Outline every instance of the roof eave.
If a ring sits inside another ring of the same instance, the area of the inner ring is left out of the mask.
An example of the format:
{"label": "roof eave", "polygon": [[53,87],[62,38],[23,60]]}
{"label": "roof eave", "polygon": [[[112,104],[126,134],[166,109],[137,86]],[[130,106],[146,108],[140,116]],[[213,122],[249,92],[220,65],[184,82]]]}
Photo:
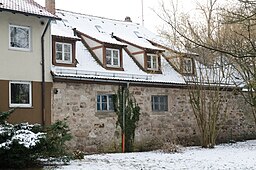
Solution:
{"label": "roof eave", "polygon": [[62,75],[57,75],[53,73],[52,72],[53,80],[56,81],[88,81],[93,82],[110,83],[128,83],[136,85],[140,85],[155,86],[167,86],[183,88],[187,87],[188,86],[184,83],[166,82],[150,81],[136,80],[138,81],[131,80],[113,79],[109,78],[105,78],[89,77],[78,77]]}
{"label": "roof eave", "polygon": [[16,13],[23,14],[27,16],[34,16],[40,18],[47,18],[53,20],[61,20],[61,18],[57,17],[58,16],[54,17],[43,15],[42,15],[30,13],[20,11],[3,8],[0,8],[0,12],[4,11],[11,12],[15,14]]}

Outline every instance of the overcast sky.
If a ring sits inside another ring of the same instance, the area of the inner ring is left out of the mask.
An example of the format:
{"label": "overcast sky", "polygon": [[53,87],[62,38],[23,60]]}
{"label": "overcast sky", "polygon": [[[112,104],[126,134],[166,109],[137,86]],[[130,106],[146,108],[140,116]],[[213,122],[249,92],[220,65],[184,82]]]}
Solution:
{"label": "overcast sky", "polygon": [[[123,20],[127,16],[131,17],[132,21],[138,23],[142,24],[142,0],[56,0],[56,9],[62,9],[81,13],[86,14],[104,17],[114,19]],[[155,33],[158,27],[162,25],[161,21],[154,12],[153,9],[159,12],[160,6],[160,2],[163,0],[143,0],[144,12],[144,26]],[[187,8],[192,0],[179,0],[179,3],[183,1],[187,3],[181,3],[182,8]],[[44,6],[45,0],[34,0],[43,6]],[[164,0],[162,1],[166,2],[169,0]]]}

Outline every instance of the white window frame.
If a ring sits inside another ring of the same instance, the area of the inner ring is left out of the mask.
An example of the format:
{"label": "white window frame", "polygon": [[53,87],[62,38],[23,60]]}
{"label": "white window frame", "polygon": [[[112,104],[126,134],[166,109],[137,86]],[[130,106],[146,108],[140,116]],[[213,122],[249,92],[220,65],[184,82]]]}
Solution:
{"label": "white window frame", "polygon": [[[157,54],[147,54],[147,61],[146,59],[147,63],[147,69],[150,70],[158,70],[159,69],[158,66],[158,58]],[[156,68],[153,67],[153,57],[157,58],[156,59]],[[150,67],[148,67],[148,59],[150,56]]]}
{"label": "white window frame", "polygon": [[[152,95],[151,98],[152,102],[151,100],[152,107],[152,111],[155,112],[164,112],[168,111],[168,95]],[[166,101],[163,101],[167,103],[162,103],[160,102],[160,98],[166,98]],[[161,111],[161,107],[159,106],[164,105],[167,107],[165,108],[162,110]],[[156,103],[158,105],[158,109],[155,108]],[[155,98],[158,98],[158,102],[155,101]]]}
{"label": "white window frame", "polygon": [[[61,42],[56,41],[55,44],[55,57],[56,63],[72,64],[73,54],[72,48],[72,44],[71,43],[67,43]],[[57,44],[63,45],[62,46],[62,50],[61,55],[62,53],[62,59],[60,60],[57,59]],[[70,60],[65,60],[65,51],[64,46],[67,45],[70,47]]]}
{"label": "white window frame", "polygon": [[[184,58],[182,59],[183,65],[183,69],[182,67],[183,73],[188,74],[192,74],[193,72],[193,60],[190,58]],[[188,65],[185,63],[188,61],[190,61],[190,68],[191,68],[189,72],[187,69],[186,69]]]}
{"label": "white window frame", "polygon": [[[96,99],[96,108],[97,112],[110,112],[114,111],[114,107],[113,110],[110,110],[110,102],[109,97],[112,96],[112,97],[115,95],[111,94],[97,94]],[[103,110],[102,107],[102,96],[107,96],[107,110]],[[98,102],[100,105],[100,109],[98,111]],[[100,97],[100,100],[99,103],[97,99],[97,98]],[[112,99],[113,101],[113,98]]]}
{"label": "white window frame", "polygon": [[[9,24],[9,49],[16,50],[27,51],[31,51],[31,28],[28,26],[22,26],[13,24]],[[12,47],[11,44],[11,27],[15,27],[24,29],[28,29],[29,33],[28,38],[29,47],[28,48],[16,47]]]}
{"label": "white window frame", "polygon": [[[9,106],[12,107],[32,107],[32,87],[31,82],[21,81],[10,81],[9,84]],[[14,84],[25,84],[29,85],[29,102],[28,104],[24,104],[20,103],[21,104],[12,103],[11,98],[11,85]]]}
{"label": "white window frame", "polygon": [[[120,65],[120,50],[118,49],[110,48],[106,48],[106,57],[105,55],[107,61],[107,51],[108,49],[111,53],[111,57],[110,55],[111,59],[111,64],[107,64],[107,62],[106,60],[106,65],[109,67],[118,67],[119,69]],[[113,53],[114,51],[118,52],[118,64],[116,65],[114,65],[114,58]]]}

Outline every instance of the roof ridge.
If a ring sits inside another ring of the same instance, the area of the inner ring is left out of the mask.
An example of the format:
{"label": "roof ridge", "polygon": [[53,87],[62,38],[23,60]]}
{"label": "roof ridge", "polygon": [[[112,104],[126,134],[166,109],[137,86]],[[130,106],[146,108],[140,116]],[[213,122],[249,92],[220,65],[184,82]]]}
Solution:
{"label": "roof ridge", "polygon": [[133,25],[142,26],[138,23],[133,22],[129,22],[122,20],[110,18],[99,16],[88,14],[78,12],[70,11],[62,9],[56,9],[56,12],[60,11],[61,13],[61,11],[66,12],[73,14],[76,14],[84,16],[97,18],[102,19],[114,21],[120,22]]}

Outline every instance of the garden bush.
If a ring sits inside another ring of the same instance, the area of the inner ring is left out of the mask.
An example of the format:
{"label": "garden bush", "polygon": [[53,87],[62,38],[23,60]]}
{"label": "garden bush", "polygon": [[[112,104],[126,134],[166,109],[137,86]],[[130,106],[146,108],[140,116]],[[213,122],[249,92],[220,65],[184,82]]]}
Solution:
{"label": "garden bush", "polygon": [[22,123],[14,125],[6,122],[8,116],[15,110],[11,110],[7,112],[0,112],[0,168],[20,168],[40,166],[42,165],[41,158],[48,158],[52,157],[57,158],[66,158],[67,153],[65,147],[65,142],[71,139],[71,136],[69,132],[69,129],[65,122],[61,121],[58,121],[52,125],[44,129],[40,124],[31,125],[27,123]]}

